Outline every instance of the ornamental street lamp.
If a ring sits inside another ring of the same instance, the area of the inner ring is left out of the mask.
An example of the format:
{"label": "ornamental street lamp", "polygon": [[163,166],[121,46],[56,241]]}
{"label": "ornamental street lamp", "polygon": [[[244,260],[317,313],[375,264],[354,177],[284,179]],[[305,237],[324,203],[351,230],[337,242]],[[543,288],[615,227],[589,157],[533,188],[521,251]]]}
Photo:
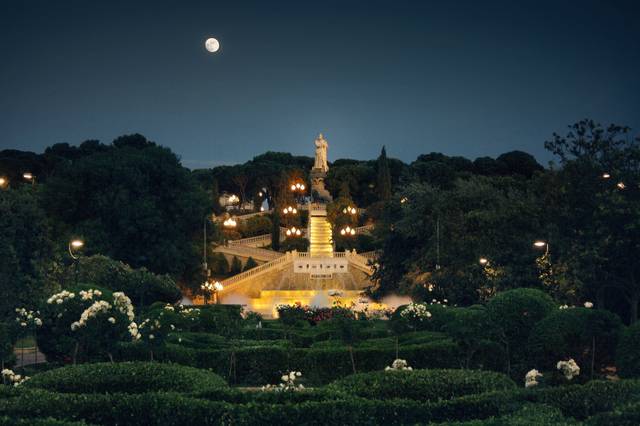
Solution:
{"label": "ornamental street lamp", "polygon": [[341,229],[339,233],[343,236],[353,236],[357,233],[356,232],[355,228],[351,228],[350,226],[346,226],[346,227]]}
{"label": "ornamental street lamp", "polygon": [[295,207],[289,206],[283,209],[283,214],[288,215],[288,214],[295,215],[296,215],[298,211],[297,210]]}
{"label": "ornamental street lamp", "polygon": [[77,239],[70,241],[68,245],[68,249],[69,253],[73,260],[74,266],[75,282],[76,288],[78,284],[79,266],[79,255],[75,253],[80,250],[84,245],[84,241]]}
{"label": "ornamental street lamp", "polygon": [[479,263],[484,266],[486,266],[489,262],[487,258],[482,257],[479,259]]}
{"label": "ornamental street lamp", "polygon": [[349,214],[354,215],[357,213],[357,209],[355,207],[351,206],[347,206],[342,210],[343,214]]}
{"label": "ornamental street lamp", "polygon": [[288,229],[287,229],[285,233],[287,237],[299,237],[303,234],[302,233],[301,229],[297,228],[294,226]]}
{"label": "ornamental street lamp", "polygon": [[25,172],[23,175],[23,178],[28,181],[32,181],[31,182],[34,187],[36,180],[36,176],[29,172]]}
{"label": "ornamental street lamp", "polygon": [[234,228],[237,226],[237,222],[234,218],[230,217],[223,222],[223,226],[226,228]]}
{"label": "ornamental street lamp", "polygon": [[208,303],[209,295],[212,295],[214,300],[216,304],[220,302],[219,301],[217,295],[218,292],[223,290],[223,285],[217,281],[213,283],[206,281],[200,287],[203,292],[204,297],[206,306]]}
{"label": "ornamental street lamp", "polygon": [[205,281],[200,287],[203,292],[204,299],[205,301],[205,305],[208,305],[208,302],[209,294],[213,292],[214,290],[213,284],[207,281]]}
{"label": "ornamental street lamp", "polygon": [[294,183],[296,184],[291,184],[291,186],[290,188],[292,192],[304,192],[304,191],[306,188],[304,184],[302,183]]}
{"label": "ornamental street lamp", "polygon": [[536,240],[533,244],[535,248],[542,249],[540,248],[545,248],[545,255],[548,255],[549,251],[549,245],[546,241],[540,240]]}

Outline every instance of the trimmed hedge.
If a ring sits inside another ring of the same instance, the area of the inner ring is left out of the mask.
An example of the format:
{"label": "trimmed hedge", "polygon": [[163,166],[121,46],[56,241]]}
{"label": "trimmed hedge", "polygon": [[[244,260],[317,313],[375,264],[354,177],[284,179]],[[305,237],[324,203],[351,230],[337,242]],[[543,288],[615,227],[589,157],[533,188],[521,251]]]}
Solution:
{"label": "trimmed hedge", "polygon": [[525,404],[521,409],[511,414],[499,417],[492,417],[488,419],[459,422],[447,422],[447,426],[491,426],[518,425],[524,426],[529,425],[561,426],[577,425],[577,421],[570,419],[566,419],[562,414],[560,410],[551,406],[540,404]]}
{"label": "trimmed hedge", "polygon": [[[168,344],[166,347],[157,349],[154,353],[155,360],[209,369],[218,374],[230,383],[246,385],[263,385],[269,383],[278,383],[283,372],[292,370],[301,371],[308,382],[314,384],[324,384],[353,373],[348,349],[343,346],[332,346],[320,348],[289,348],[283,345],[230,348],[211,350],[186,348],[179,345]],[[457,344],[449,339],[440,339],[427,344],[400,346],[399,357],[407,360],[413,368],[460,368],[464,362],[462,353]],[[389,340],[390,344],[378,347],[369,346],[355,347],[354,354],[357,370],[362,372],[382,370],[396,358],[395,344]],[[485,341],[472,360],[471,367],[493,370],[499,370],[505,365],[505,356],[501,346],[493,342]],[[135,344],[122,344],[114,355],[117,360],[149,360],[149,354],[144,346]]]}
{"label": "trimmed hedge", "polygon": [[413,400],[430,401],[452,399],[460,396],[512,389],[516,388],[515,383],[505,375],[500,373],[477,370],[457,370],[447,369],[441,370],[435,369],[433,370],[394,371],[382,371],[352,375],[334,382],[330,387],[353,395],[370,399],[387,399],[400,397]]}
{"label": "trimmed hedge", "polygon": [[152,391],[165,391],[190,392],[228,387],[226,383],[220,376],[205,370],[172,364],[149,363],[141,362],[126,362],[122,363],[98,363],[64,367],[44,372],[36,375],[23,385],[29,388],[39,388],[62,393],[140,393]]}
{"label": "trimmed hedge", "polygon": [[41,419],[39,418],[22,419],[18,419],[7,417],[0,417],[0,426],[87,426],[87,423],[83,422],[78,422],[59,420],[48,418]]}
{"label": "trimmed hedge", "polygon": [[[588,384],[536,390],[515,389],[464,396],[443,401],[389,400],[369,400],[357,397],[338,397],[332,400],[314,400],[314,392],[305,400],[304,393],[282,394],[264,402],[260,398],[271,397],[251,393],[243,398],[257,397],[252,401],[243,399],[234,404],[223,399],[228,396],[234,397],[239,393],[233,389],[221,390],[210,396],[218,400],[206,400],[173,393],[114,394],[73,394],[55,393],[39,389],[12,388],[0,396],[0,412],[12,418],[47,417],[69,420],[83,420],[89,423],[101,424],[138,425],[231,424],[240,425],[271,424],[293,425],[306,424],[312,425],[331,424],[375,425],[423,424],[433,422],[446,422],[498,418],[516,418],[518,414],[508,417],[530,402],[545,410],[541,403],[560,409],[563,415],[582,419],[606,411],[611,411],[618,403],[625,404],[637,401],[640,390],[640,381],[603,382],[596,381]],[[542,424],[535,421],[521,424]]]}
{"label": "trimmed hedge", "polygon": [[572,358],[583,368],[582,373],[588,376],[589,372],[587,366],[591,366],[594,344],[595,348],[594,366],[596,372],[602,367],[613,364],[619,335],[622,328],[622,323],[618,316],[608,311],[583,308],[572,308],[553,312],[535,325],[528,340],[528,352],[531,363],[539,369],[553,370],[559,360]]}
{"label": "trimmed hedge", "polygon": [[586,425],[591,426],[608,426],[612,425],[621,426],[636,426],[640,424],[640,402],[634,402],[634,403],[618,406],[613,411],[599,414],[593,417],[586,422]]}
{"label": "trimmed hedge", "polygon": [[526,358],[526,344],[534,325],[556,309],[553,299],[545,293],[539,290],[527,288],[520,288],[499,293],[487,302],[487,311],[491,320],[496,324],[509,348],[512,362]]}
{"label": "trimmed hedge", "polygon": [[616,367],[617,365],[619,376],[627,378],[636,378],[640,377],[640,320],[624,330],[621,335],[616,354]]}

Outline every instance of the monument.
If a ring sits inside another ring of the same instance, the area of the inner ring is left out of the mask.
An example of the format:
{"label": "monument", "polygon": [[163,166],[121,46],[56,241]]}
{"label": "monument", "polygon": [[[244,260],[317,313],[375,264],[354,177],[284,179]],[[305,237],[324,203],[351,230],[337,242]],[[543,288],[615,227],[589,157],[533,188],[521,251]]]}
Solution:
{"label": "monument", "polygon": [[319,200],[317,201],[331,202],[332,198],[330,194],[326,189],[324,185],[324,180],[329,169],[327,159],[328,142],[323,137],[321,132],[315,141],[315,158],[314,165],[310,173],[311,185],[311,194],[313,198]]}
{"label": "monument", "polygon": [[310,172],[311,188],[311,200],[306,204],[297,206],[299,210],[308,210],[308,224],[306,235],[310,243],[308,252],[293,251],[282,253],[262,248],[258,243],[264,241],[263,247],[271,243],[270,235],[229,242],[228,246],[218,246],[215,250],[230,256],[262,258],[265,263],[222,281],[222,290],[217,294],[222,303],[238,303],[246,305],[248,309],[269,317],[275,315],[277,305],[299,303],[305,305],[328,306],[337,301],[346,305],[358,302],[362,298],[361,294],[363,289],[371,285],[369,278],[373,272],[367,258],[358,254],[354,251],[334,252],[331,225],[327,219],[327,205],[333,198],[323,183],[329,169],[327,158],[328,143],[320,133],[315,140],[315,157],[313,166]]}

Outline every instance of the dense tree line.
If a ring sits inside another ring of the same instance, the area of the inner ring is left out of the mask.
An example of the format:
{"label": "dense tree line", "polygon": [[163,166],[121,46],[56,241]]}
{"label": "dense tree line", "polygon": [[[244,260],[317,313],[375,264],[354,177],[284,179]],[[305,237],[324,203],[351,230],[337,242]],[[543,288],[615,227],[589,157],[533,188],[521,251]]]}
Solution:
{"label": "dense tree line", "polygon": [[[624,126],[605,127],[587,120],[574,124],[567,135],[554,135],[545,145],[558,159],[558,164],[545,169],[530,155],[516,150],[494,158],[482,157],[472,160],[435,153],[423,154],[410,164],[388,157],[384,147],[378,159],[363,161],[340,158],[332,163],[325,183],[340,205],[333,221],[342,226],[376,222],[373,242],[335,238],[340,249],[379,249],[381,253],[370,291],[377,296],[400,291],[423,299],[442,298],[464,305],[481,302],[501,290],[518,287],[539,287],[568,303],[578,304],[588,300],[615,311],[631,322],[637,318],[640,289],[638,273],[640,156],[637,141]],[[76,146],[56,144],[39,154],[10,150],[0,151],[0,172],[10,180],[9,190],[1,191],[2,229],[0,275],[17,290],[31,282],[44,282],[46,266],[65,257],[66,244],[72,236],[86,239],[88,254],[101,254],[156,273],[165,273],[196,289],[202,279],[199,263],[203,221],[212,213],[221,213],[217,195],[224,191],[238,194],[245,201],[254,200],[256,209],[266,199],[275,209],[296,201],[289,187],[292,182],[307,182],[313,158],[269,151],[243,164],[190,171],[182,167],[176,155],[139,135],[128,135],[106,144],[91,140]],[[272,232],[276,241],[281,224],[291,224],[277,212],[252,232]],[[339,217],[344,203],[366,209],[354,222]],[[30,185],[21,176],[28,171],[36,176],[36,185]],[[547,243],[537,250],[532,244],[536,239]],[[222,235],[219,229],[211,229],[211,236]]]}
{"label": "dense tree line", "polygon": [[637,321],[640,296],[640,265],[637,261],[640,254],[640,155],[639,140],[632,137],[629,128],[613,125],[606,128],[588,119],[571,126],[567,135],[555,135],[544,145],[559,159],[559,165],[543,169],[527,154],[515,152],[503,155],[492,161],[483,158],[473,161],[434,154],[422,156],[408,167],[405,181],[389,202],[385,204],[375,231],[381,253],[374,276],[373,294],[378,296],[398,291],[429,300],[446,298],[452,302],[465,305],[481,302],[498,291],[516,287],[539,287],[571,305],[593,300],[597,307],[612,309],[631,322]]}

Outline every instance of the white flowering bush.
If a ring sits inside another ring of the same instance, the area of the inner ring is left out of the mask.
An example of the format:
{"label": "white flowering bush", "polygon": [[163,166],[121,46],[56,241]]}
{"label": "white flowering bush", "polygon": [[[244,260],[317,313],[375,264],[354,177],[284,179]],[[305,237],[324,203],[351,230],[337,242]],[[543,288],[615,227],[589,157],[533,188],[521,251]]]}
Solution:
{"label": "white flowering bush", "polygon": [[41,312],[37,311],[28,310],[25,308],[16,308],[15,311],[17,315],[15,320],[19,327],[26,330],[34,329],[38,327],[42,326],[42,321],[39,317]]}
{"label": "white flowering bush", "polygon": [[15,373],[9,369],[3,369],[0,373],[2,377],[2,384],[10,386],[18,386],[30,378],[27,376],[23,376]]}
{"label": "white flowering bush", "polygon": [[281,376],[281,381],[278,385],[273,385],[269,384],[261,388],[262,391],[287,392],[292,392],[301,391],[305,389],[302,384],[296,384],[296,380],[302,376],[302,373],[298,371],[291,371]]}
{"label": "white flowering bush", "polygon": [[395,359],[392,364],[391,366],[387,366],[384,371],[412,371],[412,367],[409,366],[406,360],[400,359]]}
{"label": "white flowering bush", "polygon": [[402,309],[400,316],[411,321],[425,321],[432,317],[431,313],[428,310],[426,304],[415,303],[411,303]]}
{"label": "white flowering bush", "polygon": [[561,372],[567,380],[571,380],[580,374],[580,368],[577,364],[572,358],[567,361],[559,361],[556,366],[557,370]]}
{"label": "white flowering bush", "polygon": [[[172,305],[166,305],[159,309],[153,309],[147,313],[144,318],[137,325],[137,335],[136,340],[139,340],[147,346],[149,350],[151,360],[153,361],[154,351],[165,345],[167,338],[174,332],[179,330],[180,321],[184,320],[183,311],[181,307],[176,308]],[[195,313],[192,309],[187,315],[191,316]]]}
{"label": "white flowering bush", "polygon": [[139,340],[137,326],[134,320],[135,314],[131,300],[123,292],[116,292],[112,293],[97,289],[85,289],[76,293],[64,290],[51,296],[43,307],[42,330],[38,337],[38,344],[49,359],[67,362],[76,362],[78,355],[93,357],[97,355],[106,355],[112,360],[112,354],[115,346],[118,342]]}
{"label": "white flowering bush", "polygon": [[525,388],[528,388],[533,387],[538,385],[539,383],[537,379],[543,376],[537,369],[533,369],[526,373],[525,378]]}

